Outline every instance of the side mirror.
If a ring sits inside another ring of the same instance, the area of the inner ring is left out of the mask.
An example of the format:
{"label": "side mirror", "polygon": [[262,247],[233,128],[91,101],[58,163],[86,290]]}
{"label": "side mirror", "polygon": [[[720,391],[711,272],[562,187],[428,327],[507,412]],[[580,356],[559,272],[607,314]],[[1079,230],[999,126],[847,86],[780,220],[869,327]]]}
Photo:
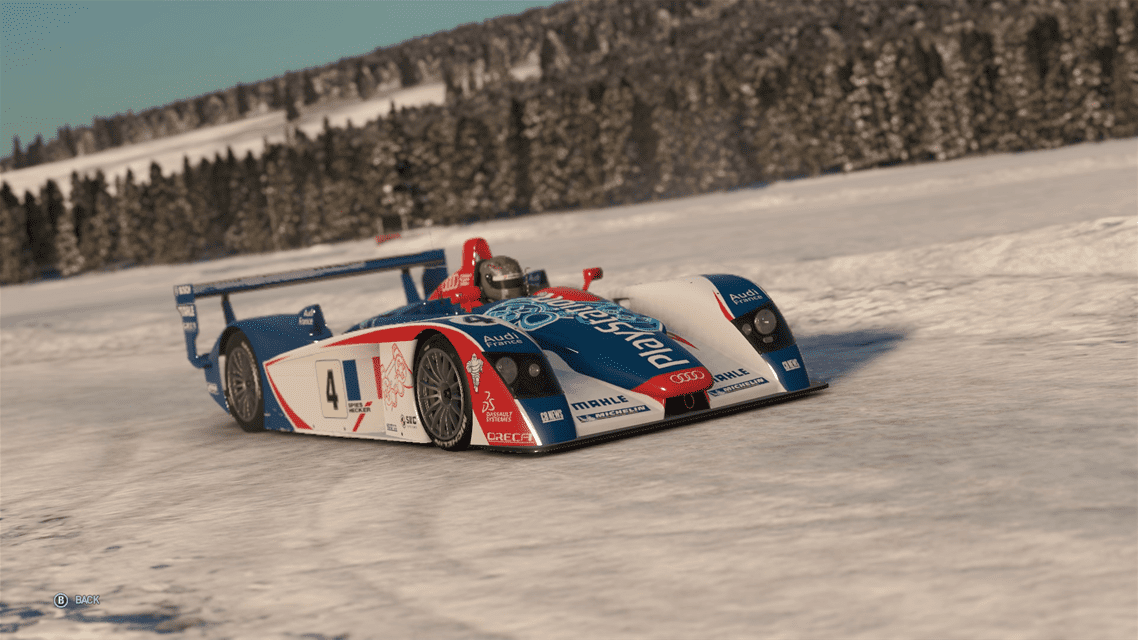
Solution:
{"label": "side mirror", "polygon": [[599,267],[595,267],[593,268],[588,268],[583,270],[584,283],[583,290],[587,291],[592,281],[603,279],[603,270]]}

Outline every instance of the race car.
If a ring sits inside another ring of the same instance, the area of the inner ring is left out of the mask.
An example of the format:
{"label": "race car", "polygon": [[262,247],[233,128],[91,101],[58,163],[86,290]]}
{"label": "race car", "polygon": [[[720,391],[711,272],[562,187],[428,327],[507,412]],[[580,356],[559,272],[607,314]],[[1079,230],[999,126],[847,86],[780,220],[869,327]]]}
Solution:
{"label": "race car", "polygon": [[[492,255],[486,240],[473,237],[464,244],[460,268],[449,275],[442,250],[216,282],[175,286],[189,361],[204,370],[208,393],[246,431],[272,430],[433,444],[450,452],[475,447],[517,452],[545,452],[801,397],[829,386],[812,383],[787,321],[761,286],[733,275],[705,275],[623,287],[606,300],[588,291],[591,282],[603,276],[601,268],[583,269],[583,287],[550,286],[544,270],[523,271],[516,259]],[[306,306],[297,313],[237,319],[228,300],[232,293],[391,270],[400,270],[408,304],[362,321],[337,336],[328,328],[319,303]],[[197,354],[198,299],[219,295],[226,325],[208,354]],[[421,269],[422,296],[410,270]]]}

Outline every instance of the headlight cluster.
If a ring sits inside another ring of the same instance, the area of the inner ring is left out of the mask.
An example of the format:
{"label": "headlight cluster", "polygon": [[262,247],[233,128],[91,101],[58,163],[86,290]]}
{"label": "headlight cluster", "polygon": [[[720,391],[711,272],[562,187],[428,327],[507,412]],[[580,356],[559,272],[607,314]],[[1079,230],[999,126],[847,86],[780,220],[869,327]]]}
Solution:
{"label": "headlight cluster", "polygon": [[788,327],[782,319],[776,307],[769,303],[767,305],[738,317],[733,322],[738,329],[760,353],[764,353],[777,350],[793,344],[794,340]]}
{"label": "headlight cluster", "polygon": [[486,353],[487,359],[494,363],[494,368],[515,397],[520,398],[542,397],[559,394],[561,391],[555,379],[544,362],[544,358],[536,354],[517,353],[503,354]]}

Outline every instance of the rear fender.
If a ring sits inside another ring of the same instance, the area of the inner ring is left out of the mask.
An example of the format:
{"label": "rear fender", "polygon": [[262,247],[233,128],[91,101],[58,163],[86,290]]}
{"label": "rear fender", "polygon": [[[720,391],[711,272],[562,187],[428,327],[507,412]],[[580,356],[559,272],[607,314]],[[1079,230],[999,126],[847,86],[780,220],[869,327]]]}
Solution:
{"label": "rear fender", "polygon": [[[225,354],[230,340],[240,331],[246,336],[261,367],[262,381],[267,385],[264,364],[279,355],[332,337],[332,332],[327,328],[320,305],[309,305],[296,314],[285,314],[244,319],[233,322],[223,331],[207,358],[211,365],[205,369],[207,389],[214,400],[228,412],[223,373]],[[279,405],[267,389],[263,389],[265,408],[265,425],[267,429],[282,430],[292,430]]]}

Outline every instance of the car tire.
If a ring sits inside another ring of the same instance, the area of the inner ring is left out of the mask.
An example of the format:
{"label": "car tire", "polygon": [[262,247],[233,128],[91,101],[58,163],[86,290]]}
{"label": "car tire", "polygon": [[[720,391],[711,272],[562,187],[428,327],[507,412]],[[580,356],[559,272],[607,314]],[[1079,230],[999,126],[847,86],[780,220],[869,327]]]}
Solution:
{"label": "car tire", "polygon": [[472,407],[470,391],[460,358],[454,348],[443,335],[434,335],[425,342],[416,359],[414,376],[416,405],[424,428],[428,435],[437,446],[447,451],[458,451],[469,447],[472,431]]}
{"label": "car tire", "polygon": [[228,341],[226,347],[225,378],[225,394],[230,413],[242,429],[247,432],[264,431],[264,395],[259,363],[248,339],[243,333],[237,332]]}

